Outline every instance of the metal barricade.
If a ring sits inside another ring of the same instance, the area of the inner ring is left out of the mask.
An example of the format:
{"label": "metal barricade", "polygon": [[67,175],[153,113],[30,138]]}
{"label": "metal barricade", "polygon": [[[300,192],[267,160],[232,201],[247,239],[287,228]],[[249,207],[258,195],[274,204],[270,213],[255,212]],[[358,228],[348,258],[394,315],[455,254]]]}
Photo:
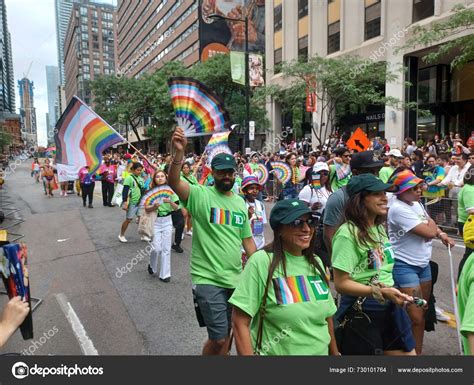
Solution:
{"label": "metal barricade", "polygon": [[436,223],[440,228],[456,231],[458,230],[457,219],[458,200],[454,198],[433,198],[423,197],[423,203],[427,211],[430,216]]}

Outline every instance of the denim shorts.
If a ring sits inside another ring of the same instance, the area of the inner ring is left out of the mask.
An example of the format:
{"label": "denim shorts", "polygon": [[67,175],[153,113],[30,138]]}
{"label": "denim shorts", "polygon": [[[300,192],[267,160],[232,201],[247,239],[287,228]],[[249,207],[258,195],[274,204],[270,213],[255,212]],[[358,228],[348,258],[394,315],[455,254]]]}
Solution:
{"label": "denim shorts", "polygon": [[224,288],[207,284],[198,284],[193,286],[193,295],[196,314],[200,327],[206,326],[209,339],[214,341],[226,338],[229,334],[231,327],[231,320],[232,306],[228,301],[233,293],[234,289]]}
{"label": "denim shorts", "polygon": [[431,268],[429,263],[423,267],[411,265],[403,261],[396,259],[393,269],[393,276],[396,287],[405,288],[413,287],[417,287],[424,282],[431,281]]}
{"label": "denim shorts", "polygon": [[138,204],[129,204],[128,207],[126,215],[127,220],[128,219],[132,219],[136,216],[138,216],[139,211],[140,207]]}

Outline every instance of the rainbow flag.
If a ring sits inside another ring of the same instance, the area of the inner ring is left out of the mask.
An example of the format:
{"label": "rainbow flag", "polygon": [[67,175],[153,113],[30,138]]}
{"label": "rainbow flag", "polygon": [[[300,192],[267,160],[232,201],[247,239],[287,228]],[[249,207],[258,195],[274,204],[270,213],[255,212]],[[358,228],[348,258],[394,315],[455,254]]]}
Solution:
{"label": "rainbow flag", "polygon": [[226,131],[228,132],[224,132],[214,133],[208,143],[205,149],[205,151],[211,152],[213,148],[219,145],[223,145],[228,146],[228,138],[231,131]]}
{"label": "rainbow flag", "polygon": [[281,277],[272,279],[276,299],[278,304],[289,304],[302,302],[306,302],[310,301],[309,293],[306,285],[304,276],[292,276],[288,277]]}
{"label": "rainbow flag", "polygon": [[59,120],[56,126],[55,132],[56,154],[56,162],[61,164],[68,165],[83,166],[88,165],[92,174],[100,166],[103,152],[114,145],[126,140],[109,125],[98,115],[76,96],[74,96]]}

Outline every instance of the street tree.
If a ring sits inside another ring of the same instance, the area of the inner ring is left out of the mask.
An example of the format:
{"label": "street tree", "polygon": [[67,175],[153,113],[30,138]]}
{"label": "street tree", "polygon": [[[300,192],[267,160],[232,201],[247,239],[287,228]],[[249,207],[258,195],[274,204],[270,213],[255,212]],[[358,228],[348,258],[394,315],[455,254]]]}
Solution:
{"label": "street tree", "polygon": [[[407,48],[424,47],[430,47],[438,43],[440,43],[435,50],[428,52],[422,59],[427,63],[433,63],[438,62],[441,58],[446,57],[452,58],[450,63],[451,69],[460,68],[467,63],[474,60],[474,8],[468,8],[459,4],[452,9],[453,14],[448,20],[441,22],[435,22],[430,25],[424,26],[415,26],[411,36],[405,44],[396,50],[396,52]],[[467,33],[468,34],[446,42],[441,42],[446,38]]]}
{"label": "street tree", "polygon": [[341,117],[351,111],[357,111],[370,105],[391,106],[397,109],[417,107],[412,103],[404,103],[397,98],[385,96],[385,83],[396,81],[402,72],[403,68],[395,69],[389,69],[385,62],[371,62],[355,56],[347,56],[336,58],[325,58],[318,56],[312,56],[307,62],[299,61],[294,61],[282,64],[281,71],[288,81],[287,86],[272,85],[266,89],[266,94],[282,105],[282,112],[292,111],[303,107],[308,92],[316,93],[318,98],[319,121],[312,125],[312,131],[317,141],[321,145],[329,135],[333,134]]}

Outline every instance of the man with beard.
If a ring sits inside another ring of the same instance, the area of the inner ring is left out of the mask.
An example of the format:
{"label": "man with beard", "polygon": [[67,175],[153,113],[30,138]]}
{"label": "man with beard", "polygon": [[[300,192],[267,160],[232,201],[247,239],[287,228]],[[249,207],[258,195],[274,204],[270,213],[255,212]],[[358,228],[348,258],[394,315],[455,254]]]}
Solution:
{"label": "man with beard", "polygon": [[168,177],[168,184],[176,193],[193,218],[193,234],[191,260],[191,274],[196,314],[200,327],[207,326],[208,340],[203,347],[202,354],[207,355],[227,354],[231,324],[231,306],[228,301],[235,287],[242,268],[240,247],[243,246],[247,255],[251,256],[256,250],[249,221],[247,208],[243,199],[232,192],[236,163],[233,155],[223,154],[216,155],[211,162],[212,176],[214,180],[214,186],[189,185],[185,180],[180,178],[180,173],[187,141],[182,128],[177,128],[172,138],[172,144],[174,157],[170,165]]}

